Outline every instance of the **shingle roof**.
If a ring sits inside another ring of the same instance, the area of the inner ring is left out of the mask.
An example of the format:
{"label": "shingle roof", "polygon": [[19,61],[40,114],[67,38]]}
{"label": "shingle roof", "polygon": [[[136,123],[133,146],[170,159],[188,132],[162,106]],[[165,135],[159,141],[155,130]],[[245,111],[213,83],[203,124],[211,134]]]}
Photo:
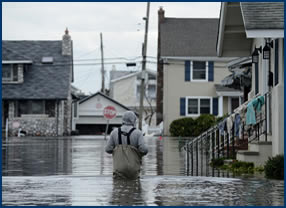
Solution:
{"label": "shingle roof", "polygon": [[16,61],[29,60],[31,59],[21,54],[19,54],[16,52],[7,48],[4,46],[2,46],[2,60],[9,61]]}
{"label": "shingle roof", "polygon": [[[33,64],[28,67],[24,74],[24,83],[20,84],[2,84],[2,99],[66,99],[70,91],[70,82],[72,74],[71,63],[72,65],[72,56],[61,56],[62,48],[62,41],[2,41],[2,61],[17,59],[23,56],[27,59],[32,60]],[[50,65],[44,65],[40,63],[43,56],[52,56],[54,59],[54,63]]]}
{"label": "shingle roof", "polygon": [[284,2],[241,2],[241,7],[242,13],[244,20],[245,27],[247,30],[256,29],[284,29]]}
{"label": "shingle roof", "polygon": [[165,18],[163,22],[164,23],[160,23],[161,30],[160,34],[161,42],[161,56],[181,56],[185,57],[194,56],[216,56],[216,42],[217,38],[218,28],[219,19],[213,18],[197,18],[199,19],[191,18]]}

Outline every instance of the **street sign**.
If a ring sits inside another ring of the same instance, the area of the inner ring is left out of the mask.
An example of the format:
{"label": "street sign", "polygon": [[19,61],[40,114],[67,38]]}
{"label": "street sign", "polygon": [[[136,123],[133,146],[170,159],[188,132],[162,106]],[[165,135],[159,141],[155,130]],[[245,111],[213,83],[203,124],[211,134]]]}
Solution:
{"label": "street sign", "polygon": [[107,120],[106,128],[105,132],[105,136],[104,138],[106,141],[106,137],[108,132],[109,124],[109,120],[113,119],[116,115],[116,111],[115,107],[111,106],[108,106],[103,109],[103,114],[104,116]]}
{"label": "street sign", "polygon": [[108,106],[104,108],[103,113],[104,117],[109,120],[113,119],[116,115],[116,109],[112,106]]}

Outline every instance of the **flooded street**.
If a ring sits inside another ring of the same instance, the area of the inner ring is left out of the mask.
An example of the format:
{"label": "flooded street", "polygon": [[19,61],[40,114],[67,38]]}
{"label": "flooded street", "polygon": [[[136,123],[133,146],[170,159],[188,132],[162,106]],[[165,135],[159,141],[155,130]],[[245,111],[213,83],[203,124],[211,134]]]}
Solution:
{"label": "flooded street", "polygon": [[250,205],[260,206],[275,205],[284,205],[284,181],[268,180],[261,177],[234,177],[227,173],[214,172],[216,177],[206,177],[206,175],[212,175],[209,167],[210,174],[201,172],[201,176],[191,176],[186,168],[184,152],[178,151],[185,142],[174,138],[144,138],[149,148],[149,154],[143,159],[142,175],[140,180],[134,181],[112,180],[112,156],[105,153],[104,148],[106,141],[102,138],[14,138],[10,138],[8,143],[2,143],[2,205],[63,205],[73,206],[98,205],[157,205],[162,206],[167,205],[182,206],[187,205],[191,206]]}

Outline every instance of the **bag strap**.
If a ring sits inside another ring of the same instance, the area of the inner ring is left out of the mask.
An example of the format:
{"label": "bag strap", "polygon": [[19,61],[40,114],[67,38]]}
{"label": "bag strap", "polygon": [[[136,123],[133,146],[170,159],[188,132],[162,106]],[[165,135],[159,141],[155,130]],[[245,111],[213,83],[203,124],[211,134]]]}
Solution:
{"label": "bag strap", "polygon": [[127,136],[127,144],[130,145],[130,137],[131,133],[137,128],[132,128],[128,133],[124,132],[121,131],[121,128],[118,128],[118,137],[119,145],[123,144],[122,143],[122,139],[121,135],[123,134],[123,135]]}
{"label": "bag strap", "polygon": [[130,145],[130,137],[131,133],[137,128],[133,128],[128,132],[127,137],[127,144]]}
{"label": "bag strap", "polygon": [[122,143],[121,134],[121,128],[118,128],[118,133],[119,145],[123,144]]}

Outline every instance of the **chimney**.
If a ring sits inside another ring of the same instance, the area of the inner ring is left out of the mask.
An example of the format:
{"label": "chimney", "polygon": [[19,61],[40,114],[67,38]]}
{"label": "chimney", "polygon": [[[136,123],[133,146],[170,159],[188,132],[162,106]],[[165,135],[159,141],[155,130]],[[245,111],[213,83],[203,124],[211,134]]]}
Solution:
{"label": "chimney", "polygon": [[71,36],[69,34],[68,28],[66,28],[65,33],[63,36],[62,41],[62,55],[71,56],[72,54],[72,45]]}
{"label": "chimney", "polygon": [[164,22],[165,16],[165,10],[164,12],[163,7],[160,7],[159,11],[158,9],[158,15],[159,23],[160,23]]}

